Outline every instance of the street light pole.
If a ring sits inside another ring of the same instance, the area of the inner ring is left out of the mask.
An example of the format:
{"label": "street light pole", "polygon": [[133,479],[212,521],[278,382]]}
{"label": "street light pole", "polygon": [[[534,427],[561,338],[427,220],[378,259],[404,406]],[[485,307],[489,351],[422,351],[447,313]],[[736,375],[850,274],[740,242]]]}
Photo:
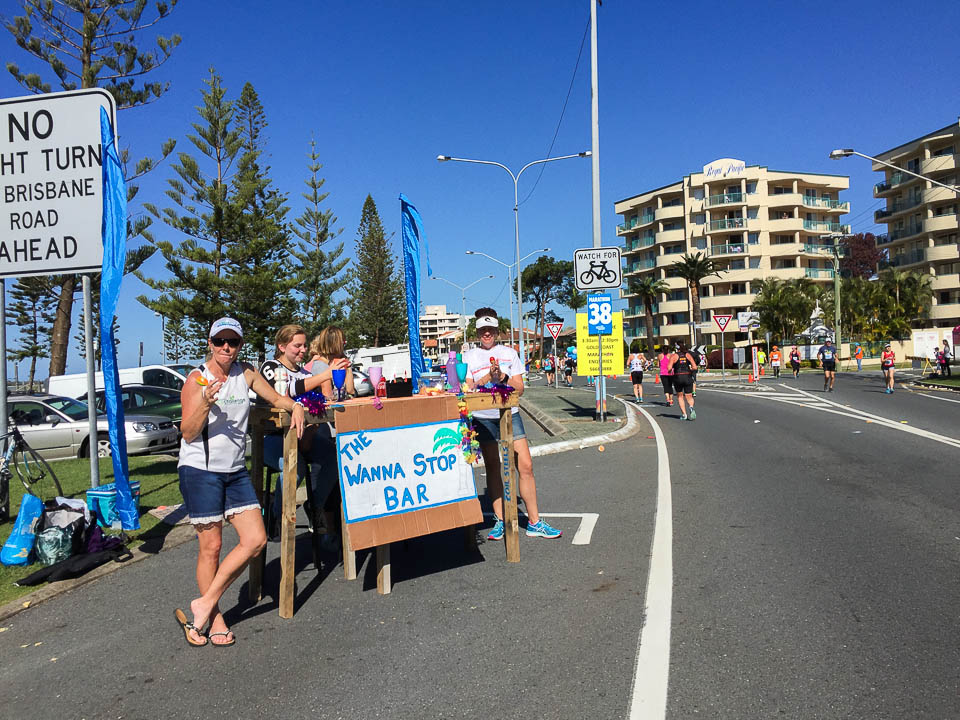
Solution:
{"label": "street light pole", "polygon": [[495,276],[491,274],[480,278],[465,286],[461,286],[442,277],[433,275],[433,279],[443,281],[461,291],[461,320],[463,337],[461,341],[466,342],[466,327],[467,325],[465,309],[465,294],[466,290],[485,279],[493,279]]}
{"label": "street light pole", "polygon": [[[517,272],[518,278],[520,273],[519,264],[530,257],[537,254],[545,252],[549,252],[552,249],[548,247],[533,251],[527,254],[517,262],[511,263],[506,263],[483,252],[468,250],[464,252],[469,255],[480,255],[505,267],[508,273],[508,287],[512,286],[512,277],[513,268],[517,267]],[[513,331],[514,327],[513,322],[513,297],[512,291],[507,294],[510,300],[511,341],[512,344]],[[520,332],[518,332],[518,339],[522,333],[522,318],[520,324]]]}
{"label": "street light pole", "polygon": [[504,164],[493,161],[461,158],[439,154],[436,159],[440,162],[453,161],[496,166],[507,172],[510,176],[514,185],[515,244],[515,253],[517,269],[516,284],[516,299],[518,312],[519,330],[519,352],[521,363],[521,371],[525,373],[526,361],[525,344],[523,334],[523,320],[520,261],[518,206],[518,182],[524,171],[533,166],[559,160],[581,157],[588,157],[592,156],[592,151],[584,151],[579,153],[537,160],[528,163],[515,174]]}
{"label": "street light pole", "polygon": [[855,155],[869,160],[876,163],[889,167],[898,171],[930,182],[935,185],[945,188],[954,192],[960,195],[960,186],[951,185],[940,182],[931,178],[900,167],[893,164],[859,152],[855,150],[847,148],[848,149],[837,149],[830,152],[829,157],[832,159],[839,159]]}
{"label": "street light pole", "polygon": [[166,365],[165,342],[165,316],[161,313],[155,311],[155,316],[159,316],[161,320],[161,341],[162,363],[160,364]]}

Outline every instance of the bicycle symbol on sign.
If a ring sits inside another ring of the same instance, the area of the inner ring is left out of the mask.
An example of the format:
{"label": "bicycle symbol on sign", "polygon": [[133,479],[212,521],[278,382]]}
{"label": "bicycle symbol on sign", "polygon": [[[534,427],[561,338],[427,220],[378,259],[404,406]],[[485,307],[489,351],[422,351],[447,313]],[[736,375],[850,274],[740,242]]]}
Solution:
{"label": "bicycle symbol on sign", "polygon": [[604,282],[613,282],[617,277],[616,271],[607,267],[607,260],[601,261],[590,261],[589,269],[583,271],[580,276],[580,282],[584,285],[589,285],[594,278]]}

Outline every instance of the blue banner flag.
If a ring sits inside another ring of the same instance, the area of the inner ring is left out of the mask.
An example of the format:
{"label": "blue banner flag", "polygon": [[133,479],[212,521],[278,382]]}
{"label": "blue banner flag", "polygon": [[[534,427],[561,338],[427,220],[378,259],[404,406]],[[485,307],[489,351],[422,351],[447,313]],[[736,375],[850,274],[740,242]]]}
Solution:
{"label": "blue banner flag", "polygon": [[140,528],[139,516],[130,491],[123,407],[119,397],[120,386],[113,326],[125,264],[126,248],[127,198],[125,181],[115,141],[115,135],[106,108],[100,110],[103,201],[102,236],[104,249],[101,280],[100,333],[105,396],[116,496],[116,508],[123,530],[136,530]]}
{"label": "blue banner flag", "polygon": [[420,264],[420,243],[422,239],[426,253],[428,277],[433,275],[429,259],[429,252],[421,216],[416,209],[402,193],[399,198],[401,203],[403,256],[410,356],[411,362],[411,376],[414,393],[418,387],[420,374],[428,369],[424,363],[419,326],[419,317],[421,273]]}

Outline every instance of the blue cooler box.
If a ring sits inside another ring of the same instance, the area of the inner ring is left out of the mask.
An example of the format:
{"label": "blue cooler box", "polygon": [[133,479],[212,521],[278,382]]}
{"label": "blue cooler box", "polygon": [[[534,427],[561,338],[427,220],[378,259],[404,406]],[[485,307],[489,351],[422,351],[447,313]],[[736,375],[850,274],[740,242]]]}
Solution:
{"label": "blue cooler box", "polygon": [[[115,522],[119,524],[119,516],[116,510],[116,490],[114,482],[87,490],[86,499],[88,508],[97,514],[101,527],[111,527]],[[131,493],[135,507],[139,514],[140,488],[140,481],[130,481]]]}

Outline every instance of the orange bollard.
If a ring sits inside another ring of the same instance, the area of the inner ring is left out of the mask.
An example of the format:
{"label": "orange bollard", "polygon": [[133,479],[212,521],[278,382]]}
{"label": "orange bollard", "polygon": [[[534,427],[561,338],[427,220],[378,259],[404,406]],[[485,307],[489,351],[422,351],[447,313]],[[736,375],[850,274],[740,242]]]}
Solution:
{"label": "orange bollard", "polygon": [[760,368],[760,376],[764,376],[764,368],[762,365]]}
{"label": "orange bollard", "polygon": [[661,381],[659,373],[658,372],[655,376],[655,384],[660,384]]}
{"label": "orange bollard", "polygon": [[748,383],[753,383],[754,381],[754,377],[751,370],[748,376]]}

